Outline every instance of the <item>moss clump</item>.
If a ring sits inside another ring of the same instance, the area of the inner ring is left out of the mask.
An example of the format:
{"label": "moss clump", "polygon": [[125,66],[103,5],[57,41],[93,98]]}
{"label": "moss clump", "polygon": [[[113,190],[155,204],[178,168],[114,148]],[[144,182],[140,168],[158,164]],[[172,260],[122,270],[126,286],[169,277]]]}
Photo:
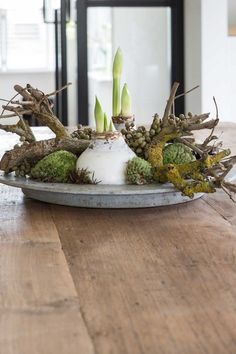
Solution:
{"label": "moss clump", "polygon": [[152,168],[151,164],[147,161],[143,159],[138,157],[135,157],[129,161],[128,162],[126,173],[126,178],[129,183],[136,184],[144,184],[149,183],[152,179]]}
{"label": "moss clump", "polygon": [[175,164],[177,165],[191,162],[196,160],[196,158],[193,154],[191,149],[185,145],[181,143],[174,143],[166,146],[163,151],[163,163],[166,164]]}
{"label": "moss clump", "polygon": [[62,183],[66,183],[70,182],[70,178],[71,174],[75,171],[77,158],[75,154],[69,153],[71,152],[60,150],[62,151],[57,151],[45,157],[36,164],[31,170],[30,174],[31,178],[39,180],[45,182]]}

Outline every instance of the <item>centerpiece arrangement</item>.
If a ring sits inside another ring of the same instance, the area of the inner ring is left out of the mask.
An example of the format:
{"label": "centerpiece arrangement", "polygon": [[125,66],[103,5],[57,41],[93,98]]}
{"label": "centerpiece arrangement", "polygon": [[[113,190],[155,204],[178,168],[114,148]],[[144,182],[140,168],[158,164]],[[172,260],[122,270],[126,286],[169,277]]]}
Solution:
{"label": "centerpiece arrangement", "polygon": [[[121,90],[122,61],[122,54],[119,48],[115,56],[113,66],[113,82],[112,117],[109,118],[103,110],[98,98],[95,101],[94,115],[97,129],[79,126],[72,134],[62,124],[55,115],[49,98],[59,92],[46,94],[28,84],[25,88],[15,84],[16,95],[3,106],[3,111],[0,118],[19,117],[19,121],[13,125],[0,124],[0,129],[17,134],[20,138],[20,142],[12,150],[5,152],[0,162],[0,169],[4,172],[4,176],[1,180],[4,184],[14,172],[14,181],[23,179],[46,185],[48,183],[78,186],[78,192],[83,185],[93,185],[93,195],[102,185],[119,186],[128,190],[126,186],[137,185],[136,195],[142,192],[146,186],[150,186],[153,194],[163,185],[168,186],[172,184],[175,195],[182,195],[186,202],[186,198],[194,198],[195,193],[214,193],[217,188],[221,188],[233,199],[231,193],[236,193],[236,186],[225,179],[236,161],[236,156],[230,156],[230,149],[222,149],[222,144],[214,134],[217,125],[219,121],[217,105],[215,99],[216,117],[211,119],[209,113],[195,115],[190,113],[176,116],[174,110],[175,100],[189,92],[177,94],[179,83],[174,83],[162,118],[155,114],[149,126],[135,126],[131,103],[131,97],[126,83]],[[55,138],[37,141],[24,115],[33,115],[41,125],[49,127],[54,134]],[[207,128],[210,132],[209,136],[202,142],[195,141],[194,132]],[[18,94],[24,100],[17,100]]]}

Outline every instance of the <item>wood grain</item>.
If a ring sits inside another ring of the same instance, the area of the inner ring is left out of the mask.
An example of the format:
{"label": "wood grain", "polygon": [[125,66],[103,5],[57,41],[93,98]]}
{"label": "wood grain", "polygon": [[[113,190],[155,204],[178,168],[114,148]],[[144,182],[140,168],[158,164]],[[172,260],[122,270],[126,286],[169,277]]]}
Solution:
{"label": "wood grain", "polygon": [[235,262],[236,244],[236,230],[232,225],[201,200],[181,206],[148,210],[108,211],[65,210],[61,207],[53,208],[54,217],[78,293],[86,322],[98,353],[235,353],[236,345],[236,266]]}
{"label": "wood grain", "polygon": [[[0,354],[69,354],[74,353],[91,354],[236,354],[236,207],[222,191],[205,197],[200,200],[182,205],[160,208],[133,210],[86,210],[45,204],[23,198],[21,192],[7,187],[0,187]],[[236,125],[230,123],[220,127],[219,131],[224,130],[224,138],[236,154]]]}
{"label": "wood grain", "polygon": [[64,354],[73,353],[94,353],[93,346],[81,316],[78,297],[63,253],[61,249],[61,245],[56,228],[50,216],[50,208],[46,205],[23,199],[21,192],[1,185],[0,194],[0,303],[0,354],[49,354],[60,353]]}

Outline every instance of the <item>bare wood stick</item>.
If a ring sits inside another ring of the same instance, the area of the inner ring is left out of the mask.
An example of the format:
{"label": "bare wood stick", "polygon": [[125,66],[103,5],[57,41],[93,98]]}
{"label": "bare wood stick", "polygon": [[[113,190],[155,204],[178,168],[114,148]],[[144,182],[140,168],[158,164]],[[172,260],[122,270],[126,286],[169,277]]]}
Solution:
{"label": "bare wood stick", "polygon": [[29,122],[27,122],[22,118],[24,117],[19,116],[20,121],[19,122],[18,124],[22,126],[25,132],[25,135],[24,136],[26,141],[31,142],[36,141],[36,139],[32,130],[28,123]]}
{"label": "bare wood stick", "polygon": [[196,124],[191,124],[185,129],[188,130],[192,131],[194,130],[211,129],[218,124],[218,121],[216,119],[212,119],[212,120],[202,123]]}
{"label": "bare wood stick", "polygon": [[11,125],[4,125],[0,124],[0,129],[5,131],[8,132],[14,133],[21,137],[23,137],[26,141],[30,142],[30,143],[35,141],[35,137],[30,128],[23,120],[24,119],[20,119],[20,120],[17,124]]}
{"label": "bare wood stick", "polygon": [[224,179],[232,169],[233,167],[233,165],[229,165],[226,169],[221,175],[222,176],[220,176],[223,181]]}
{"label": "bare wood stick", "polygon": [[176,96],[175,95],[175,100],[190,93],[200,87],[198,84],[197,86],[196,86],[189,90],[183,93]]}
{"label": "bare wood stick", "polygon": [[236,185],[232,183],[224,181],[223,184],[227,189],[234,193],[236,193]]}
{"label": "bare wood stick", "polygon": [[[10,100],[5,99],[1,98],[0,97],[0,101],[3,101],[9,103]],[[12,101],[11,102],[12,104]]]}
{"label": "bare wood stick", "polygon": [[15,112],[16,109],[18,109],[18,112],[23,109],[22,108],[21,106],[13,106],[9,105],[7,106],[3,105],[2,107],[3,107],[5,111],[9,111],[13,112],[11,111]]}
{"label": "bare wood stick", "polygon": [[221,161],[222,164],[226,167],[230,166],[228,165],[232,165],[236,164],[236,156],[232,156],[227,159]]}
{"label": "bare wood stick", "polygon": [[171,108],[175,99],[175,96],[179,86],[179,83],[175,82],[171,90],[170,96],[167,102],[166,109],[165,107],[164,115],[162,121],[163,127],[164,127],[168,125],[168,118],[171,112]]}
{"label": "bare wood stick", "polygon": [[49,97],[61,92],[62,91],[66,89],[71,85],[73,84],[70,82],[69,83],[65,85],[59,89],[52,92],[48,94],[45,95],[48,97]]}
{"label": "bare wood stick", "polygon": [[27,86],[27,90],[23,89],[20,85],[15,85],[14,87],[17,92],[22,95],[25,99],[30,101],[32,100],[35,104],[29,107],[31,110],[31,112],[40,123],[49,127],[56,135],[57,139],[59,139],[70,136],[67,130],[59,120],[52,112],[51,105],[46,95],[45,95],[40,91],[34,88],[28,84]]}
{"label": "bare wood stick", "polygon": [[19,85],[15,85],[14,87],[15,91],[19,94],[27,101],[29,100],[30,102],[32,99],[31,95],[27,92],[27,88],[24,88]]}
{"label": "bare wood stick", "polygon": [[[14,113],[15,114],[12,114],[0,115],[0,119],[11,118],[19,116],[18,115]],[[32,113],[32,111],[22,111],[21,113],[22,115],[25,114],[27,115]]]}
{"label": "bare wood stick", "polygon": [[212,128],[210,135],[206,138],[202,145],[205,146],[206,146],[211,142],[213,134],[215,130],[215,128],[219,122],[219,118],[218,107],[215,97],[213,97],[214,105],[215,103],[216,113],[216,117],[215,124]]}
{"label": "bare wood stick", "polygon": [[211,113],[203,113],[205,114],[195,115],[192,117],[187,118],[187,122],[188,124],[192,123],[196,123],[203,122],[209,118],[210,114]]}
{"label": "bare wood stick", "polygon": [[32,101],[21,101],[17,100],[19,101],[12,101],[11,104],[24,106],[25,105],[34,105],[34,102]]}
{"label": "bare wood stick", "polygon": [[205,155],[204,154],[204,152],[194,144],[185,139],[181,137],[177,137],[175,140],[181,143],[182,143],[190,148],[194,151],[201,156]]}
{"label": "bare wood stick", "polygon": [[[13,100],[20,94],[18,93],[16,94],[8,101],[7,105],[9,105],[11,102]],[[5,110],[3,108],[1,114],[2,116]]]}

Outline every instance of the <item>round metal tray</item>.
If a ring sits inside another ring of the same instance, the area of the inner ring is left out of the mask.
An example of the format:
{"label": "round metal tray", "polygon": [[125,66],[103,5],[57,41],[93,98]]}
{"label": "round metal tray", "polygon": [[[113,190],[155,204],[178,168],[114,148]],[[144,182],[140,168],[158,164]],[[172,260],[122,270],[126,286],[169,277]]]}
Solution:
{"label": "round metal tray", "polygon": [[[27,178],[23,178],[15,177],[14,174],[5,175],[4,173],[0,172],[0,183],[14,187],[21,188],[24,194],[28,197],[45,202],[55,204],[78,207],[93,208],[139,208],[163,206],[188,202],[199,198],[204,194],[200,193],[196,194],[193,199],[183,196],[170,184],[153,184],[140,186],[136,185],[83,185],[52,183],[43,183],[34,181]],[[236,176],[236,171],[233,171],[228,178],[228,180],[233,180]]]}
{"label": "round metal tray", "polygon": [[[34,181],[27,178],[23,178],[15,177],[14,174],[4,175],[4,173],[0,172],[0,183],[14,187],[21,188],[24,194],[28,197],[45,202],[50,203],[77,207],[96,208],[137,208],[163,206],[187,202],[193,200],[183,196],[170,184],[163,185],[159,184],[141,185],[143,186],[133,185],[82,185],[55,183],[43,183]],[[203,194],[196,194],[194,199],[198,199]]]}

